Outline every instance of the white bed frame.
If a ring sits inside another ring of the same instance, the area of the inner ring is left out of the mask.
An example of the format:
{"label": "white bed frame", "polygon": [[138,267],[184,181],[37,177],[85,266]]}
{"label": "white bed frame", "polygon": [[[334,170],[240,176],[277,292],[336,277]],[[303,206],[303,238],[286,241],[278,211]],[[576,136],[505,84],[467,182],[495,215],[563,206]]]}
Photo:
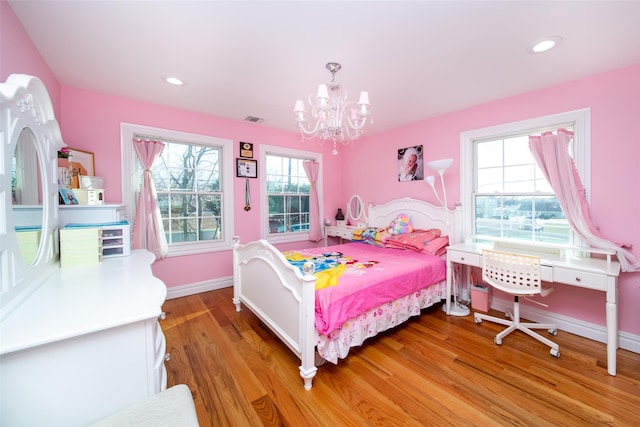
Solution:
{"label": "white bed frame", "polygon": [[[242,246],[238,237],[234,237],[233,245],[234,277],[234,293],[233,302],[239,312],[243,303],[280,338],[301,360],[300,374],[304,381],[304,389],[311,390],[312,380],[317,371],[315,360],[315,349],[316,331],[314,323],[315,311],[315,285],[316,277],[312,275],[304,275],[287,261],[281,252],[265,240],[254,241]],[[460,241],[456,227],[460,222],[456,220],[459,215],[458,211],[449,211],[422,201],[409,198],[403,198],[376,206],[368,206],[368,226],[373,227],[385,227],[402,212],[411,216],[414,227],[418,229],[440,228],[443,234],[448,234],[452,243]]]}

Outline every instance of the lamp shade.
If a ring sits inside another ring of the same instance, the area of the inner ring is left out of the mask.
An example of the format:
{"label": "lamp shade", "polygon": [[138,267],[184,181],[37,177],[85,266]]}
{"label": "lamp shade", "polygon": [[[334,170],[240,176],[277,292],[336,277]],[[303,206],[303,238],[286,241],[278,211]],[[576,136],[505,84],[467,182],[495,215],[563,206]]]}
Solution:
{"label": "lamp shade", "polygon": [[295,104],[294,111],[294,112],[298,113],[302,112],[303,114],[305,111],[305,109],[304,104],[302,100],[297,100]]}
{"label": "lamp shade", "polygon": [[320,84],[318,87],[317,98],[323,99],[327,99],[329,98],[328,89],[326,84]]}
{"label": "lamp shade", "polygon": [[368,92],[366,91],[362,91],[360,94],[360,98],[358,104],[363,105],[369,105],[369,99]]}
{"label": "lamp shade", "polygon": [[426,162],[426,166],[431,169],[438,172],[440,174],[441,174],[452,165],[453,159],[451,158],[447,158],[449,159],[443,159]]}

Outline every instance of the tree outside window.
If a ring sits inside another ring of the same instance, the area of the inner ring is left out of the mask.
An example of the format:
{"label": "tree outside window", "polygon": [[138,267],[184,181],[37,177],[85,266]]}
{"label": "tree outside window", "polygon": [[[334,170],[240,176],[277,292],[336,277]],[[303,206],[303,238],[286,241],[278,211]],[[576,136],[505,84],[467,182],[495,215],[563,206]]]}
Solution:
{"label": "tree outside window", "polygon": [[268,214],[269,234],[274,235],[286,233],[299,233],[308,232],[309,226],[309,194],[310,184],[303,167],[303,162],[307,159],[270,154],[266,154],[266,180],[268,204]]}
{"label": "tree outside window", "polygon": [[194,144],[162,141],[167,144],[161,156],[153,166],[153,176],[165,233],[169,245],[177,243],[219,240],[223,236],[222,199],[220,167],[221,151],[220,147],[212,147]]}

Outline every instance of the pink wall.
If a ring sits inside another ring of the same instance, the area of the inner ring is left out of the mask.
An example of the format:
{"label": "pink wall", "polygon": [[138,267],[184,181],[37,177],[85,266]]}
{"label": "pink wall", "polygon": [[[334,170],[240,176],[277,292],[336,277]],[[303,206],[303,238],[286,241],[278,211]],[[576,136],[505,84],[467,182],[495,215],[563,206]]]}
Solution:
{"label": "pink wall", "polygon": [[[343,194],[358,194],[366,201],[382,203],[400,196],[408,196],[437,203],[430,188],[424,182],[397,182],[395,157],[398,149],[408,146],[424,144],[426,160],[453,157],[455,162],[445,175],[448,192],[448,204],[452,208],[460,195],[459,140],[460,132],[582,108],[591,108],[592,147],[591,184],[591,215],[604,236],[615,241],[635,244],[634,254],[640,258],[640,228],[636,225],[640,214],[640,200],[637,196],[640,180],[640,64],[633,66],[471,108],[368,137],[344,154],[345,165]],[[554,293],[545,299],[551,306],[550,310],[568,316],[603,325],[605,324],[604,297],[602,293],[557,285]],[[619,280],[620,310],[620,326],[623,331],[640,334],[640,273],[623,273]],[[355,161],[359,158],[367,158],[365,162]]]}
{"label": "pink wall", "polygon": [[46,62],[42,57],[18,20],[11,8],[5,0],[0,0],[0,82],[5,82],[10,74],[25,74],[37,76],[43,81],[50,95],[56,117],[60,122],[59,93],[59,84]]}

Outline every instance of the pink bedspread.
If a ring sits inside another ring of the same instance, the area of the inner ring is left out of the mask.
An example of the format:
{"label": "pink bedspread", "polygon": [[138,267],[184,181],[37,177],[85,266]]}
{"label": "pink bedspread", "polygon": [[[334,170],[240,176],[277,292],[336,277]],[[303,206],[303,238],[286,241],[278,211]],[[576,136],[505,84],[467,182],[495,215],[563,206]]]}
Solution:
{"label": "pink bedspread", "polygon": [[316,291],[315,312],[315,323],[319,334],[327,334],[338,328],[346,321],[366,311],[441,281],[446,278],[446,268],[445,261],[439,257],[412,251],[377,247],[361,243],[350,243],[341,245],[303,250],[302,253],[319,255],[329,252],[340,252],[354,260],[340,277],[338,286],[324,288]]}

